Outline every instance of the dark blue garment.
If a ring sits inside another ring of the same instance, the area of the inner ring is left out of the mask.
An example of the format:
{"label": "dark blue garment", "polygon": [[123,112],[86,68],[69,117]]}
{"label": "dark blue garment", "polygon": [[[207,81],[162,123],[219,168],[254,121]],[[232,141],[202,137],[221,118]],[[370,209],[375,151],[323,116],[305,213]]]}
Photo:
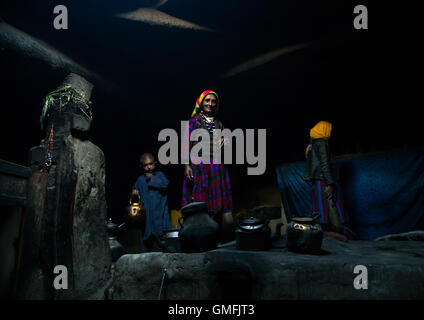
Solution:
{"label": "dark blue garment", "polygon": [[[371,240],[384,235],[424,229],[424,148],[418,148],[413,150],[381,153],[377,154],[349,157],[337,159],[337,163],[340,169],[340,185],[344,196],[346,209],[349,213],[353,231],[363,240]],[[304,216],[309,214],[313,199],[312,186],[303,180],[305,168],[305,161],[282,165],[277,167],[277,177],[285,212],[288,220],[295,216]]]}
{"label": "dark blue garment", "polygon": [[163,230],[170,229],[171,227],[169,212],[167,201],[167,196],[166,192],[168,187],[169,182],[164,173],[157,171],[152,174],[150,181],[146,181],[145,175],[141,175],[137,180],[133,188],[138,190],[142,201],[146,210],[146,221],[143,240],[145,240],[151,235],[159,236],[163,234]]}

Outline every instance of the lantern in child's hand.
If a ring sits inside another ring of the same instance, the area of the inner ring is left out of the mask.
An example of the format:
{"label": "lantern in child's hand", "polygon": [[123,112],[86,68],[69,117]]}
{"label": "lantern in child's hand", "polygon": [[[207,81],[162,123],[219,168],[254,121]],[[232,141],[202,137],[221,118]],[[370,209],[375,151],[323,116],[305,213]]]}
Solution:
{"label": "lantern in child's hand", "polygon": [[133,200],[133,196],[130,198],[129,205],[126,210],[126,216],[130,221],[137,222],[143,222],[145,218],[145,210],[143,202],[142,202],[140,197],[138,194],[137,199],[138,200]]}

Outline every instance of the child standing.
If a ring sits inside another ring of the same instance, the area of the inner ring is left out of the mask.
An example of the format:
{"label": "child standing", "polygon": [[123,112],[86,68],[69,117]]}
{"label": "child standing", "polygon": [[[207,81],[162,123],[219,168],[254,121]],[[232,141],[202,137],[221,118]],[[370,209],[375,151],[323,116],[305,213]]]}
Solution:
{"label": "child standing", "polygon": [[154,246],[158,246],[159,237],[163,235],[163,231],[171,228],[169,212],[167,201],[167,190],[169,182],[164,173],[160,171],[155,171],[156,162],[154,156],[150,153],[144,153],[140,158],[140,166],[143,168],[144,174],[139,176],[133,187],[132,195],[139,195],[146,211],[146,216],[143,240],[142,252],[146,252],[152,251]]}

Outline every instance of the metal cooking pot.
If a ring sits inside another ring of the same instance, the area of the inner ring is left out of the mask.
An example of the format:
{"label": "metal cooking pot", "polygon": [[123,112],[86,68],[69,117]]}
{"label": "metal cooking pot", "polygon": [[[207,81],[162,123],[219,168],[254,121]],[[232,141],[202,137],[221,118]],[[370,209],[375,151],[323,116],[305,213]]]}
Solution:
{"label": "metal cooking pot", "polygon": [[143,222],[145,219],[145,210],[143,202],[141,200],[140,196],[138,195],[136,200],[134,200],[132,195],[129,202],[129,206],[127,206],[126,211],[126,218],[133,222]]}
{"label": "metal cooking pot", "polygon": [[238,227],[235,232],[236,232],[236,248],[240,250],[266,250],[271,248],[273,242],[277,241],[281,236],[281,226],[284,224],[282,223],[277,224],[275,234],[271,237],[271,230],[268,225],[269,220],[265,219],[256,217],[251,217],[239,220]]}
{"label": "metal cooking pot", "polygon": [[171,229],[165,230],[161,240],[160,243],[161,249],[162,247],[163,252],[174,253],[181,252],[181,247],[180,243],[179,234],[180,229],[178,228],[173,228]]}
{"label": "metal cooking pot", "polygon": [[113,223],[111,218],[110,217],[106,225],[108,236],[110,250],[111,254],[112,262],[116,262],[124,253],[124,248],[121,243],[117,240],[118,235],[123,225],[119,226],[117,224]]}
{"label": "metal cooking pot", "polygon": [[287,246],[288,250],[309,253],[318,252],[321,248],[323,237],[323,231],[320,225],[316,221],[320,216],[319,212],[315,212],[312,217],[296,217],[292,218],[290,223],[287,226]]}

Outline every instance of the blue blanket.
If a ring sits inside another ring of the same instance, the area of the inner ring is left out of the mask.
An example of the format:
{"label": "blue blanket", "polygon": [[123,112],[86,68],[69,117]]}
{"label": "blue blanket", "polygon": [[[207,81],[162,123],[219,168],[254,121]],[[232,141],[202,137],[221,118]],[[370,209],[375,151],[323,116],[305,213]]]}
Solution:
{"label": "blue blanket", "polygon": [[[424,148],[413,149],[415,150],[390,152],[336,159],[340,169],[340,183],[345,199],[345,204],[351,220],[353,230],[360,239],[371,240],[384,235],[424,229]],[[286,215],[289,221],[291,217],[309,215],[312,203],[312,194],[311,185],[303,180],[305,162],[295,162],[278,166],[276,170],[278,182]]]}

